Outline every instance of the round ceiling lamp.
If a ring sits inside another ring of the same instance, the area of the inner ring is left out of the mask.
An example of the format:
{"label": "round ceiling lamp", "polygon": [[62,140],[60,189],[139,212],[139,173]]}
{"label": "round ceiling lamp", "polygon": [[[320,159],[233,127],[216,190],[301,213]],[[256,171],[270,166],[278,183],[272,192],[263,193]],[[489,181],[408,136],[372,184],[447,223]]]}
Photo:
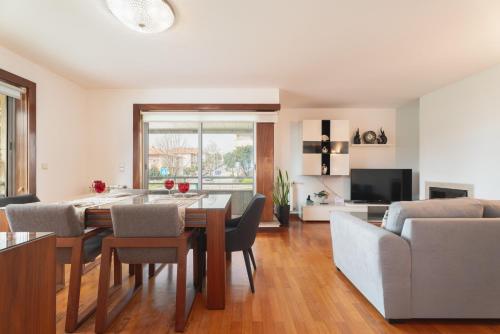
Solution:
{"label": "round ceiling lamp", "polygon": [[163,0],[106,0],[106,4],[112,13],[118,20],[131,29],[143,33],[158,33],[168,29],[174,24],[174,14],[171,8],[167,2]]}

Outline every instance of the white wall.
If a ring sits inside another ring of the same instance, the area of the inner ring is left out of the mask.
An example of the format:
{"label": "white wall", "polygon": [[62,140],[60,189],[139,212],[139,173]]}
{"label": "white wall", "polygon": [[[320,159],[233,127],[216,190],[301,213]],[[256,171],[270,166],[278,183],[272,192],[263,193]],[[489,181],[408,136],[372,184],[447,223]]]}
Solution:
{"label": "white wall", "polygon": [[419,199],[419,117],[420,106],[419,100],[415,100],[396,109],[396,126],[397,130],[396,139],[396,168],[411,168],[413,171],[413,199],[415,200]]}
{"label": "white wall", "polygon": [[[87,128],[92,124],[86,114],[86,92],[80,86],[49,71],[0,46],[0,68],[30,80],[37,84],[37,139],[37,192],[42,201],[51,201],[69,197],[88,191],[87,162]],[[48,163],[48,170],[40,170],[41,163]]]}
{"label": "white wall", "polygon": [[318,109],[310,108],[291,109],[285,108],[280,111],[276,128],[276,141],[275,146],[277,167],[287,170],[293,181],[298,182],[294,187],[295,196],[294,200],[295,208],[299,205],[304,203],[308,195],[326,188],[325,185],[347,200],[350,198],[350,178],[346,176],[301,176],[301,159],[302,145],[300,135],[301,121],[307,119],[328,119],[349,120],[352,136],[358,127],[361,134],[367,130],[373,130],[377,132],[383,127],[388,137],[388,147],[350,147],[351,161],[351,168],[394,168],[396,161],[396,149],[394,145],[396,137],[396,117],[394,109],[374,109],[324,108]]}
{"label": "white wall", "polygon": [[[150,89],[148,90],[91,90],[88,94],[88,110],[91,115],[90,134],[91,140],[89,144],[91,149],[89,172],[90,179],[103,179],[109,184],[124,184],[132,187],[132,161],[133,155],[132,118],[133,104],[138,103],[279,103],[279,89]],[[124,166],[124,171],[120,172],[120,166]]]}
{"label": "white wall", "polygon": [[[445,87],[422,97],[420,103],[420,184],[422,190],[426,181],[461,183],[474,185],[475,196],[481,198],[500,199],[500,151],[498,147],[500,126],[500,65],[492,68]],[[421,190],[421,199],[425,194]]]}

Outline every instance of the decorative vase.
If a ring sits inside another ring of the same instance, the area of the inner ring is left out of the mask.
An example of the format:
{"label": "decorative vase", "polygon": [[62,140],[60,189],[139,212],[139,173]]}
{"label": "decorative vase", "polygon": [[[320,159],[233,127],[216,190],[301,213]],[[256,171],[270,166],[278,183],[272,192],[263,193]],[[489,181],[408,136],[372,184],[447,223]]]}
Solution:
{"label": "decorative vase", "polygon": [[282,206],[278,205],[277,207],[276,205],[276,212],[275,214],[277,218],[280,223],[280,226],[288,226],[289,224],[290,209],[290,205]]}
{"label": "decorative vase", "polygon": [[106,187],[106,183],[100,180],[94,180],[92,184],[92,189],[97,193],[101,193],[105,191]]}
{"label": "decorative vase", "polygon": [[385,136],[385,132],[382,127],[381,129],[380,127],[380,134],[377,139],[377,143],[380,144],[387,144],[388,139],[386,135]]}
{"label": "decorative vase", "polygon": [[356,131],[355,135],[353,139],[353,144],[361,144],[361,138],[359,130],[359,127]]}

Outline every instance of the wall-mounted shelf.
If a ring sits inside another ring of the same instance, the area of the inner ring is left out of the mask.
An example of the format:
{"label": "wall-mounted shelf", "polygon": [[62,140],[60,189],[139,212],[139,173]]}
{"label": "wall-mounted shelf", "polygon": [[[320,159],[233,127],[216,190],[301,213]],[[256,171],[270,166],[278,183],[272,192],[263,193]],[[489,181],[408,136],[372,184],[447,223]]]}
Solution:
{"label": "wall-mounted shelf", "polygon": [[350,158],[349,154],[350,132],[349,121],[345,120],[304,120],[302,123],[302,175],[349,175],[350,169]]}
{"label": "wall-mounted shelf", "polygon": [[352,144],[349,146],[354,147],[394,147],[394,144]]}

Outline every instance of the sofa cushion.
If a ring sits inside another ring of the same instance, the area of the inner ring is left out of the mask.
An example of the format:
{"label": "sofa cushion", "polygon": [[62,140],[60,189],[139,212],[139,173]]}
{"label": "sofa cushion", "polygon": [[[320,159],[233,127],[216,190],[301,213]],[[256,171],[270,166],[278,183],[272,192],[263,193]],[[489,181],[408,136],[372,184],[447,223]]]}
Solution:
{"label": "sofa cushion", "polygon": [[485,218],[500,218],[500,200],[480,200],[481,204],[482,204],[484,209],[483,216]]}
{"label": "sofa cushion", "polygon": [[479,200],[468,198],[455,198],[453,199],[438,199],[419,201],[397,202],[390,204],[387,222],[384,227],[387,230],[399,235],[401,235],[404,223],[407,218],[483,218],[483,206]]}

